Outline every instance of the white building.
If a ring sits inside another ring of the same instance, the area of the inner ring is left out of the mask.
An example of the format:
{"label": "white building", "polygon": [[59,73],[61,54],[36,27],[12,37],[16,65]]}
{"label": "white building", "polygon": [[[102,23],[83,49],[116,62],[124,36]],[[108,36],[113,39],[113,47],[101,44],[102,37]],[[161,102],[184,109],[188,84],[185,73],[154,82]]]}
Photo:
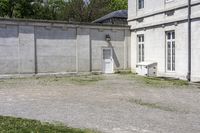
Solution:
{"label": "white building", "polygon": [[129,24],[131,27],[131,65],[132,71],[135,71],[137,63],[144,61],[150,62],[148,61],[156,62],[158,66],[157,71],[158,76],[165,76],[174,77],[182,79],[186,79],[194,81],[200,81],[200,0],[129,0],[128,19]]}

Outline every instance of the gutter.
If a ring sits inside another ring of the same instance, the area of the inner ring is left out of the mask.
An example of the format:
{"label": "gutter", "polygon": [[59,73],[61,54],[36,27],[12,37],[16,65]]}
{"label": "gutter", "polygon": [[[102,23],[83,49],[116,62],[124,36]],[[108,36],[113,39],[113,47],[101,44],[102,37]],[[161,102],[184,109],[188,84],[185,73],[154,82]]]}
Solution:
{"label": "gutter", "polygon": [[190,83],[191,80],[191,0],[188,0],[188,71],[187,78]]}

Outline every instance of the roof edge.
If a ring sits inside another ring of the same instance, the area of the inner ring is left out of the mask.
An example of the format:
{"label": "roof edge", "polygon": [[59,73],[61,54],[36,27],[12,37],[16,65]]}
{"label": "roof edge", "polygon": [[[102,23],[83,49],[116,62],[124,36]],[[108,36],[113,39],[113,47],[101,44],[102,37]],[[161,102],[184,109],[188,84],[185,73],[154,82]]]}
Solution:
{"label": "roof edge", "polygon": [[44,23],[59,24],[63,24],[74,25],[78,25],[82,26],[80,25],[85,26],[83,25],[88,26],[98,26],[113,27],[130,27],[129,25],[121,24],[103,24],[97,23],[81,22],[73,22],[65,21],[53,20],[49,20],[33,19],[29,19],[13,18],[6,18],[0,17],[0,22],[6,21],[17,22],[25,22],[40,23]]}

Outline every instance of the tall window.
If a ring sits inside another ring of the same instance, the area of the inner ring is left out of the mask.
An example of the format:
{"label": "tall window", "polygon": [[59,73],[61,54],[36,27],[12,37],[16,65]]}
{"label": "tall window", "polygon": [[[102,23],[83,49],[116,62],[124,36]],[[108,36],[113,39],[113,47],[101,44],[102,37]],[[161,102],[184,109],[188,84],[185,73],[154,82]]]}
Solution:
{"label": "tall window", "polygon": [[144,0],[138,0],[138,9],[140,9],[144,8]]}
{"label": "tall window", "polygon": [[176,49],[175,44],[175,31],[168,31],[170,32],[166,32],[166,46],[167,44],[166,49],[166,54],[167,54],[166,56],[167,60],[166,58],[167,67],[167,71],[175,71],[175,47]]}
{"label": "tall window", "polygon": [[143,62],[144,60],[144,35],[138,35],[138,60],[139,62]]}

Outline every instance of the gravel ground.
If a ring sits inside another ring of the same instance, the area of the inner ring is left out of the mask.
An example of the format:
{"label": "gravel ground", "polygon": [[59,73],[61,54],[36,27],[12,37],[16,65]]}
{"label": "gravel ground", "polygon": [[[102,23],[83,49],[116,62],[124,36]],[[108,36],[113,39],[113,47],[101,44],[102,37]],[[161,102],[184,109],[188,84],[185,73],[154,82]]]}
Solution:
{"label": "gravel ground", "polygon": [[34,79],[36,78],[3,80],[0,81],[0,115],[20,117],[53,122],[60,122],[72,127],[83,128],[89,128],[96,129],[102,132],[109,133],[200,133],[200,89],[195,86],[191,86],[159,85],[148,85],[142,83],[128,75],[105,75],[103,76],[98,76],[95,81],[86,81],[82,82],[83,79],[56,78],[44,78]]}

